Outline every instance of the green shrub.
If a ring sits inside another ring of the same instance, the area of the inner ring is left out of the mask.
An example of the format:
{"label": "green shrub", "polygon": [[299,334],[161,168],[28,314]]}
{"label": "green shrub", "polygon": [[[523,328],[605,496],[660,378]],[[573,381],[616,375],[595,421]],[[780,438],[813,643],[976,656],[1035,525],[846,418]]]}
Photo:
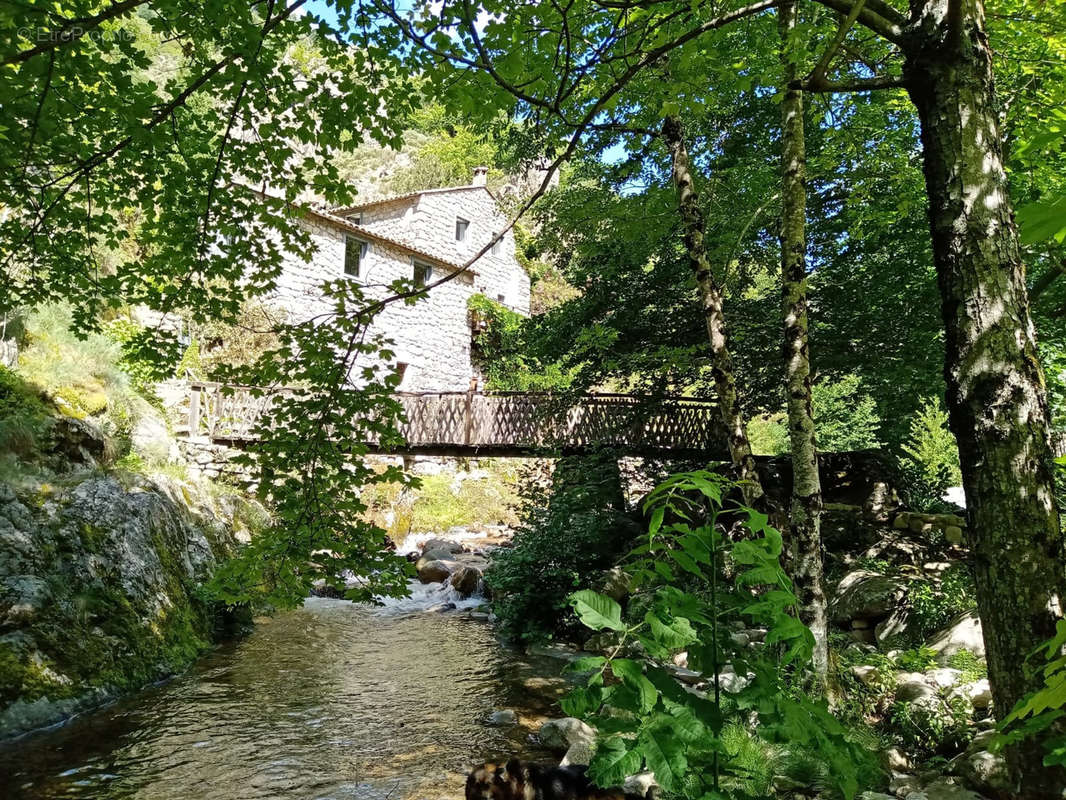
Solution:
{"label": "green shrub", "polygon": [[36,390],[11,370],[0,365],[0,455],[11,456],[25,460],[35,455],[42,440],[51,424],[49,409]]}
{"label": "green shrub", "polygon": [[469,297],[468,306],[473,335],[471,358],[485,376],[486,388],[499,391],[550,391],[568,388],[573,380],[571,372],[566,372],[556,363],[543,364],[528,355],[522,339],[523,324],[526,318],[498,302],[480,294]]}
{"label": "green shrub", "polygon": [[943,509],[945,505],[941,498],[949,487],[961,485],[961,473],[957,445],[954,437],[948,428],[948,416],[941,403],[939,398],[927,398],[922,400],[918,411],[911,420],[908,437],[902,446],[903,454],[899,461],[904,480],[904,493],[910,506],[918,510],[933,511]]}
{"label": "green shrub", "polygon": [[619,507],[620,488],[616,457],[608,452],[581,458],[560,460],[550,486],[542,486],[536,480],[525,483],[525,506],[511,548],[495,550],[485,578],[493,594],[493,604],[502,632],[508,637],[522,642],[575,634],[582,630],[568,607],[568,596],[575,590],[592,586],[602,572],[612,566],[639,533],[638,525]]}
{"label": "green shrub", "polygon": [[937,580],[918,580],[911,583],[908,590],[908,601],[911,607],[910,616],[911,629],[910,638],[917,642],[924,642],[929,636],[942,628],[959,614],[976,607],[975,585],[969,567],[960,563],[949,567]]}
{"label": "green shrub", "polygon": [[972,710],[967,701],[961,698],[955,698],[949,701],[912,703],[899,701],[892,708],[889,721],[892,730],[899,735],[902,742],[907,748],[928,755],[952,755],[965,748],[974,735],[970,717]]}
{"label": "green shrub", "polygon": [[[775,789],[776,756],[784,749],[816,758],[819,764],[795,763],[792,770],[818,793],[854,798],[875,768],[866,748],[830,713],[824,700],[813,698],[801,690],[814,648],[813,634],[797,618],[798,600],[780,563],[784,540],[763,514],[744,507],[723,510],[723,500],[736,492],[736,485],[717,473],[699,471],[673,475],[650,494],[644,506],[650,518],[647,534],[624,562],[635,593],[627,615],[612,598],[587,589],[575,593],[570,600],[583,625],[640,645],[640,657],[619,657],[622,645],[605,655],[579,659],[569,669],[591,675],[560,702],[565,714],[584,718],[601,732],[588,773],[599,786],[613,786],[642,769],[653,771],[665,794],[682,799],[766,796]],[[681,649],[687,652],[690,666],[710,677],[729,672],[726,663],[742,681],[726,679],[706,692],[687,692],[662,665]],[[767,630],[763,647],[754,649],[728,635],[734,624],[756,625]]]}
{"label": "green shrub", "polygon": [[753,453],[757,455],[777,456],[787,454],[790,450],[789,436],[784,414],[779,412],[775,414],[766,414],[752,418],[747,425],[747,432]]}
{"label": "green shrub", "polygon": [[912,672],[924,672],[936,666],[937,665],[936,652],[929,648],[923,646],[917,648],[906,650],[899,654],[896,659],[898,665],[901,670]]}
{"label": "green shrub", "polygon": [[967,649],[961,649],[950,656],[946,665],[962,672],[961,680],[965,683],[971,683],[987,677],[987,664],[984,658]]}
{"label": "green shrub", "polygon": [[879,432],[882,424],[874,399],[863,390],[861,379],[855,374],[846,374],[834,380],[824,380],[812,385],[812,402],[818,448],[824,452],[839,452],[880,448]]}

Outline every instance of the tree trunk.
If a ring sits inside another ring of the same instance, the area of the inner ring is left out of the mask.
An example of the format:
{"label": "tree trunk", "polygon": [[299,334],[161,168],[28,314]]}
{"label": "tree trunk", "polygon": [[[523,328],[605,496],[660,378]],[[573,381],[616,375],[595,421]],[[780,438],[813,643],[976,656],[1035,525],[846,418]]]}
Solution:
{"label": "tree trunk", "polygon": [[[983,27],[983,7],[975,0],[931,0],[917,9],[905,47],[904,75],[921,123],[930,222],[946,335],[945,373],[951,426],[958,441],[974,560],[978,601],[997,716],[1003,716],[1021,697],[1042,684],[1034,666],[1022,664],[1035,647],[1052,636],[1066,592],[1063,539],[1054,503],[1048,410],[1044,380],[1037,353],[1003,160],[992,74],[991,55]],[[1007,753],[1018,798],[1059,798],[1064,783],[1061,771],[1042,768],[1040,746],[1031,741]]]}
{"label": "tree trunk", "polygon": [[813,666],[817,679],[824,687],[828,664],[828,626],[823,578],[820,526],[822,499],[812,406],[808,338],[807,283],[805,254],[806,170],[802,90],[792,87],[797,78],[794,33],[798,17],[796,2],[787,2],[778,7],[784,94],[781,104],[782,122],[782,172],[781,255],[787,414],[790,437],[793,480],[790,508],[790,547],[793,561],[791,573],[800,602],[802,620],[811,629],[815,639]]}
{"label": "tree trunk", "polygon": [[672,157],[672,176],[678,195],[678,207],[683,225],[685,246],[699,292],[711,353],[711,363],[721,421],[727,432],[730,455],[739,477],[744,483],[743,491],[746,503],[755,503],[765,497],[746,430],[746,422],[737,397],[733,360],[730,352],[723,308],[723,291],[714,278],[705,244],[705,223],[694,186],[682,125],[678,117],[670,116],[664,120],[662,131]]}

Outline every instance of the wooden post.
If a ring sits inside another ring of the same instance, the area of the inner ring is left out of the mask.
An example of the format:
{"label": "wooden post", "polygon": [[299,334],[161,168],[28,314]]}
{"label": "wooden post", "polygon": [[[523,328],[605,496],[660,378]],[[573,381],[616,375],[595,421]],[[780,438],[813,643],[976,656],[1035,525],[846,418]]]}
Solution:
{"label": "wooden post", "polygon": [[199,428],[201,411],[200,406],[200,387],[194,384],[190,384],[190,396],[188,420],[190,438],[195,437],[199,435]]}
{"label": "wooden post", "polygon": [[472,442],[473,424],[474,424],[473,413],[473,399],[476,392],[476,379],[471,381],[471,386],[467,393],[465,404],[465,416],[464,445],[470,446]]}

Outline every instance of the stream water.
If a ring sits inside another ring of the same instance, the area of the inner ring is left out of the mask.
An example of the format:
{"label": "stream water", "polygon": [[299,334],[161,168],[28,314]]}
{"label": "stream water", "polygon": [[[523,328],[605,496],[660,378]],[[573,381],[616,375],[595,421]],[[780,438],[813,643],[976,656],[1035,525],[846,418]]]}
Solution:
{"label": "stream water", "polygon": [[[546,759],[531,736],[563,686],[559,660],[527,657],[498,643],[491,625],[471,618],[463,606],[443,614],[424,610],[448,598],[445,585],[413,585],[414,596],[379,609],[313,597],[300,609],[260,621],[248,637],[213,650],[184,675],[54,729],[0,747],[0,798],[91,798],[95,800],[240,800],[255,798],[402,800],[409,798],[461,798],[465,772],[475,763],[504,754]],[[507,707],[519,713],[518,725],[496,727],[487,722],[492,711]]]}

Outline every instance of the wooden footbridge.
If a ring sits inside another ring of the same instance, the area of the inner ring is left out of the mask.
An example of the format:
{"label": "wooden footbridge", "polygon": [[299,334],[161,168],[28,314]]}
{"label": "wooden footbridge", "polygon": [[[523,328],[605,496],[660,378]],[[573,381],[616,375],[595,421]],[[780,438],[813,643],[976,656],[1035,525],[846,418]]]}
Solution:
{"label": "wooden footbridge", "polygon": [[[615,448],[634,455],[713,458],[727,458],[726,441],[713,402],[677,397],[650,397],[618,394],[556,395],[537,393],[438,392],[434,393],[396,393],[407,420],[398,427],[407,444],[401,447],[385,447],[366,441],[373,451],[403,454],[470,456],[520,456],[550,453],[575,454],[600,446]],[[260,420],[282,392],[270,393],[245,387],[229,387],[214,383],[190,382],[187,395],[187,426],[181,434],[235,447],[246,446],[257,439]]]}

